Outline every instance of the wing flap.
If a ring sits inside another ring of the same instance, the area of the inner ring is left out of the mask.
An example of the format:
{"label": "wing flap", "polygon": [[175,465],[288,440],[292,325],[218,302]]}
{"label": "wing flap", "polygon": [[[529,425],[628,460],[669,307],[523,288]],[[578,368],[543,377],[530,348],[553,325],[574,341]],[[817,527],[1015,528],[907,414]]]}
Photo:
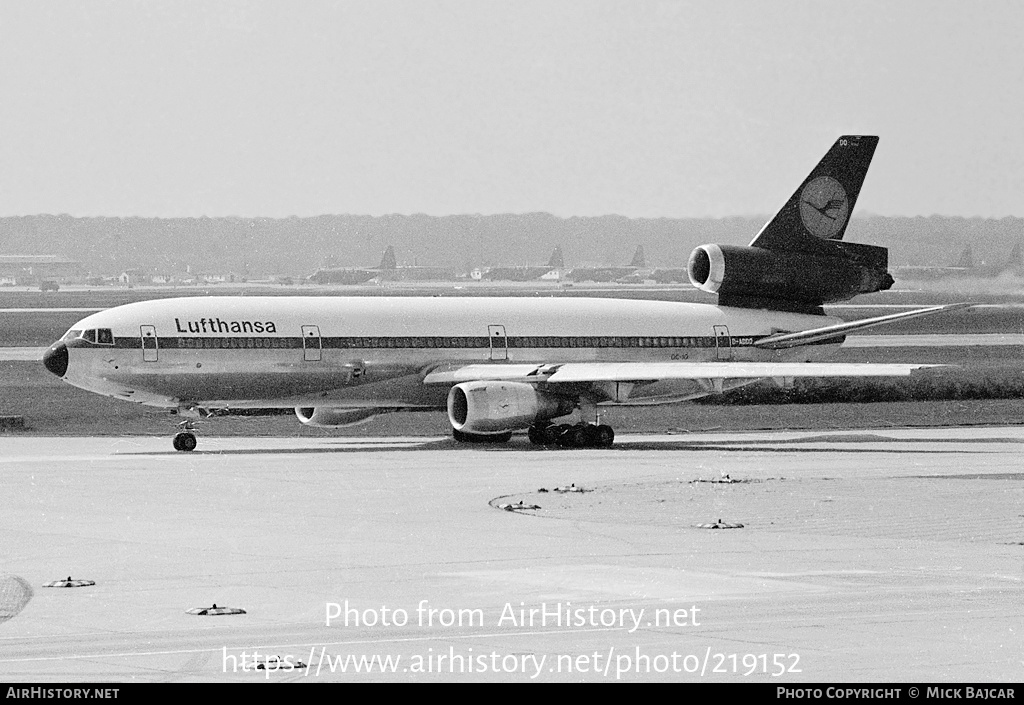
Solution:
{"label": "wing flap", "polygon": [[464,366],[447,369],[437,369],[426,374],[423,380],[424,384],[457,384],[463,382],[484,380],[537,382],[546,381],[553,370],[557,369],[559,365],[527,364],[470,364]]}
{"label": "wing flap", "polygon": [[424,377],[424,384],[452,383],[485,380],[516,381],[530,383],[641,382],[674,379],[693,379],[697,380],[813,377],[849,377],[906,376],[919,369],[945,366],[928,364],[821,363],[777,362],[630,362],[623,363],[582,362],[544,365],[468,365],[454,369],[431,372]]}
{"label": "wing flap", "polygon": [[665,363],[570,363],[562,365],[544,380],[553,383],[612,381],[650,381],[668,379],[756,379],[760,378],[901,376],[910,375],[914,370],[938,365],[910,364],[742,362],[669,362]]}

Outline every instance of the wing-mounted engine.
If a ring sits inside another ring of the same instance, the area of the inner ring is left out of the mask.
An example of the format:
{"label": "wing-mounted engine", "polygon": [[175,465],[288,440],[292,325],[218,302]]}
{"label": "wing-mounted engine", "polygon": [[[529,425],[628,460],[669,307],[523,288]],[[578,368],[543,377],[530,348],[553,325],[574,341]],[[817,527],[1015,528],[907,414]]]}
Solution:
{"label": "wing-mounted engine", "polygon": [[824,304],[848,300],[854,296],[889,289],[894,282],[887,270],[888,253],[886,248],[838,241],[822,241],[811,251],[770,250],[757,247],[709,244],[696,248],[689,258],[688,272],[691,283],[702,291],[719,294],[719,304],[725,306],[815,312]]}
{"label": "wing-mounted engine", "polygon": [[473,381],[455,385],[449,392],[447,403],[449,421],[456,431],[481,434],[496,433],[529,427],[537,422],[569,414],[575,407],[576,401],[538,391],[533,385],[521,382]]}
{"label": "wing-mounted engine", "polygon": [[341,427],[355,425],[364,422],[381,413],[382,409],[342,409],[326,407],[297,407],[295,411],[297,418],[305,425],[316,427]]}

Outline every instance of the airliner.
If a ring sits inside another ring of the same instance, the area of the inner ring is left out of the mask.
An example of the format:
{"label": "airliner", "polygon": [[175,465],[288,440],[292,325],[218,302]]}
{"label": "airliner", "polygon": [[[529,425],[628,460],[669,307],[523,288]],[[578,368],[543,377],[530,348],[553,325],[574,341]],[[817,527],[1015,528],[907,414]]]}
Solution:
{"label": "airliner", "polygon": [[655,271],[647,268],[643,246],[638,244],[630,264],[624,267],[580,267],[574,268],[568,273],[567,278],[575,282],[607,282],[631,280],[638,282]]}
{"label": "airliner", "polygon": [[380,277],[385,273],[394,272],[397,268],[397,263],[393,247],[388,246],[384,252],[380,263],[376,269],[341,269],[333,268],[321,269],[308,277],[309,282],[320,284],[335,284],[354,285],[363,284]]}
{"label": "airliner", "polygon": [[482,280],[523,282],[535,280],[559,278],[564,267],[564,257],[560,246],[556,246],[546,266],[527,266],[490,268],[482,274]]}
{"label": "airliner", "polygon": [[693,286],[717,295],[717,304],[585,298],[275,297],[199,297],[153,300],[120,306],[84,317],[43,355],[45,368],[72,385],[102,395],[172,411],[183,418],[172,445],[181,452],[197,448],[192,420],[245,409],[293,408],[299,421],[312,426],[343,427],[389,412],[446,408],[455,440],[466,442],[504,442],[523,429],[533,444],[605,448],[614,442],[614,429],[598,420],[600,406],[679,403],[768,378],[785,384],[798,377],[902,376],[927,365],[824,362],[851,331],[968,305],[935,306],[849,322],[824,314],[823,305],[890,288],[887,249],[842,240],[878,140],[875,136],[841,136],[774,217],[745,246],[713,244],[697,247],[687,261]]}

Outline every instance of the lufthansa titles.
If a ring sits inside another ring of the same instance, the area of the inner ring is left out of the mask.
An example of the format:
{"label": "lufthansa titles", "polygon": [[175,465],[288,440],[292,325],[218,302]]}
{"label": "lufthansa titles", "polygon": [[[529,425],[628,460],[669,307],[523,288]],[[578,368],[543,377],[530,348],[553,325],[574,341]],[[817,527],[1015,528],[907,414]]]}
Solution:
{"label": "lufthansa titles", "polygon": [[267,322],[243,320],[231,320],[227,321],[217,318],[181,321],[178,317],[174,319],[178,333],[277,333],[276,324],[272,320]]}

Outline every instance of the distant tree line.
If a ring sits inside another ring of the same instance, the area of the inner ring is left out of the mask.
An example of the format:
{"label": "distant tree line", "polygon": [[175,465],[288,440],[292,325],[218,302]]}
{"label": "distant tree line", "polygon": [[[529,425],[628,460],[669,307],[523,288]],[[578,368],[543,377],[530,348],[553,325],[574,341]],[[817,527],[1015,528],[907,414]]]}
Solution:
{"label": "distant tree line", "polygon": [[[273,275],[304,276],[321,267],[373,267],[386,247],[393,244],[400,265],[436,266],[466,271],[478,267],[546,264],[555,246],[562,246],[567,266],[620,266],[628,263],[637,245],[645,247],[649,266],[667,268],[684,267],[693,248],[704,243],[747,244],[765,222],[766,216],[713,219],[628,218],[617,215],[561,218],[545,213],[433,216],[420,214],[379,216],[337,215],[283,219],[231,217],[208,218],[74,217],[67,215],[40,215],[0,218],[0,254],[54,254],[81,261],[90,273],[112,275],[131,268],[155,272],[230,272],[246,278]],[[944,266],[970,245],[976,262],[1007,260],[1013,247],[1024,241],[1024,218],[983,219],[977,218],[867,216],[854,219],[847,233],[847,240],[890,247],[890,266],[901,264]]]}

